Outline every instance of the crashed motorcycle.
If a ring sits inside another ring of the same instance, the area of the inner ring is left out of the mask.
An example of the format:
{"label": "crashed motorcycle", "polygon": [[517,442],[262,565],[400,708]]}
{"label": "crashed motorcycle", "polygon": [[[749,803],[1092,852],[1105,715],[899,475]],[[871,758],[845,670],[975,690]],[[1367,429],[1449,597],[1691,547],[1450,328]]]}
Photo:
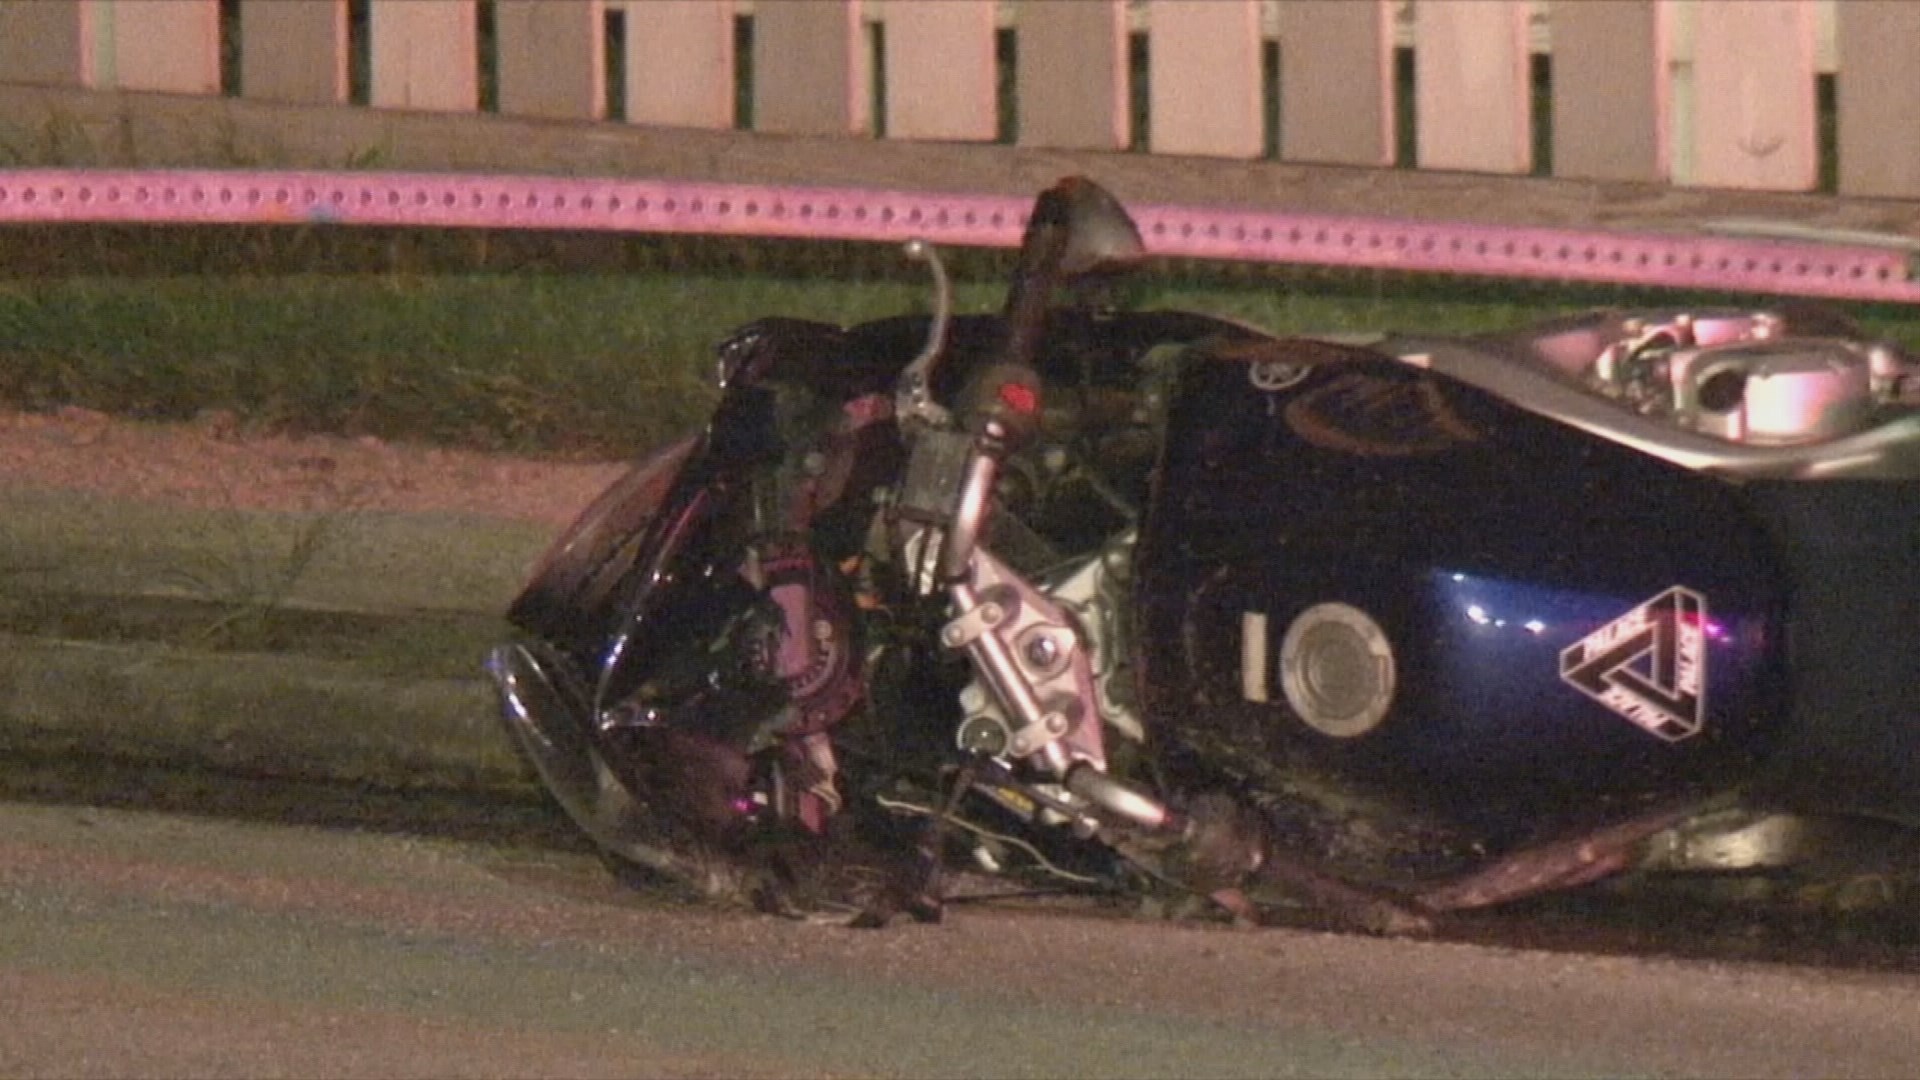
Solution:
{"label": "crashed motorcycle", "polygon": [[1110,282],[1144,255],[1134,222],[1098,185],[1073,177],[1036,200],[1002,312],[955,316],[937,252],[909,244],[934,278],[932,311],[847,327],[776,317],[746,325],[718,347],[719,402],[703,427],[638,463],[553,544],[509,613],[524,635],[487,658],[509,732],[547,789],[619,874],[656,874],[774,911],[882,922],[896,913],[939,915],[944,868],[1140,894],[1172,890],[1253,920],[1281,905],[1315,908],[1382,932],[1418,930],[1439,914],[1614,878],[1910,872],[1903,840],[1920,820],[1920,656],[1908,639],[1920,619],[1920,365],[1836,313],[1799,306],[1604,310],[1485,336],[1284,337],[1200,312],[1115,310]]}

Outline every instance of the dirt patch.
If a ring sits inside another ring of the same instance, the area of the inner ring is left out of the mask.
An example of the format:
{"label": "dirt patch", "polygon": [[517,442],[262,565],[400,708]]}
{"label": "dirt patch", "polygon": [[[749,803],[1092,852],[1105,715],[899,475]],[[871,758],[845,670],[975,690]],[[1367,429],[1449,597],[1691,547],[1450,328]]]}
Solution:
{"label": "dirt patch", "polygon": [[0,487],[81,490],[110,497],[212,508],[315,511],[351,506],[359,509],[456,512],[563,525],[623,470],[620,462],[569,463],[396,443],[369,437],[250,433],[230,415],[216,413],[188,425],[122,421],[91,410],[68,408],[44,415],[0,411]]}

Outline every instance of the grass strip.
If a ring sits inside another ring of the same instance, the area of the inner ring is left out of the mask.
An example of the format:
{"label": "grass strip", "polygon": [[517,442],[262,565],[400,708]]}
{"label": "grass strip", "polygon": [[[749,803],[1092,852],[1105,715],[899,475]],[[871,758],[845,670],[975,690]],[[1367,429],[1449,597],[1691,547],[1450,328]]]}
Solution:
{"label": "grass strip", "polygon": [[[664,441],[698,419],[711,399],[712,345],[734,327],[764,315],[789,315],[845,323],[927,309],[930,289],[920,280],[800,278],[748,272],[643,270],[631,273],[520,272],[65,275],[0,278],[0,403],[36,411],[71,405],[145,419],[186,419],[217,409],[264,429],[332,432],[475,448],[571,456],[631,454]],[[1756,297],[1683,296],[1628,290],[1324,273],[1183,274],[1178,269],[1141,276],[1124,287],[1130,306],[1188,308],[1248,320],[1282,334],[1394,329],[1446,333],[1482,332],[1595,306],[1779,303]],[[1920,314],[1890,305],[1851,305],[1870,331],[1905,342],[1920,339]],[[1004,289],[999,281],[962,281],[956,298],[961,311],[996,311]]]}

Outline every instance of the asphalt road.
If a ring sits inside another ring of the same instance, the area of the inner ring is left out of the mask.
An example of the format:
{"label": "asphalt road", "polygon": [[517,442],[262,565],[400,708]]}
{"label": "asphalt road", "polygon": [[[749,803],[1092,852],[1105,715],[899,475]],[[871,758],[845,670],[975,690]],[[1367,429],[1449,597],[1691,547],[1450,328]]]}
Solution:
{"label": "asphalt road", "polygon": [[686,907],[617,890],[587,857],[544,849],[80,807],[0,805],[0,1074],[14,1076],[1366,1076],[1920,1076],[1920,977],[1778,966],[1581,955],[1311,933],[1154,923],[1035,908],[959,908],[942,924],[854,932]]}

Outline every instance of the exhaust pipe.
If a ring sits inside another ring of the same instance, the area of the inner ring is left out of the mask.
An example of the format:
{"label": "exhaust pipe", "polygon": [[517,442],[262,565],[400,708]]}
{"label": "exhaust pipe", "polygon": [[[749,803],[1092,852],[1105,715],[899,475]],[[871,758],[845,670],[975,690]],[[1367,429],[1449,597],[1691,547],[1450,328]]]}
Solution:
{"label": "exhaust pipe", "polygon": [[1065,787],[1072,794],[1133,825],[1153,831],[1178,831],[1184,828],[1184,821],[1171,809],[1147,793],[1088,764],[1082,763],[1071,769],[1065,777]]}

